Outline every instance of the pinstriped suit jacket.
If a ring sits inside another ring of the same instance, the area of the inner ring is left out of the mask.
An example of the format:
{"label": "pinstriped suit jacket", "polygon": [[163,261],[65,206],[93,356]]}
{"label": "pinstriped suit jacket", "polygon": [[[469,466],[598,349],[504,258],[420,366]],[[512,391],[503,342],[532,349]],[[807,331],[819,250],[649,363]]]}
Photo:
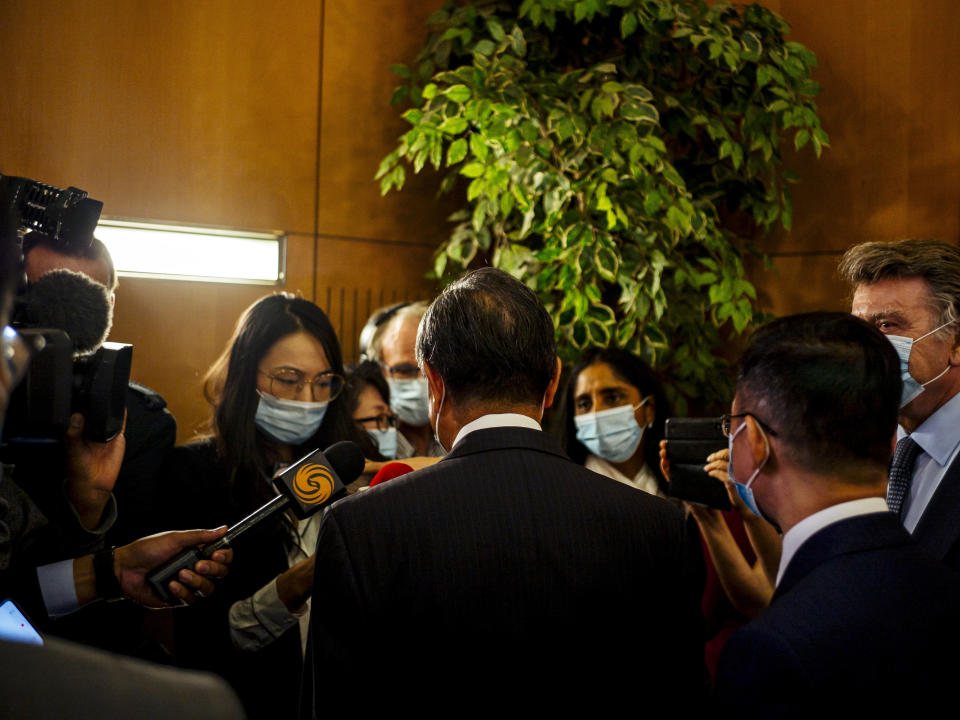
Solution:
{"label": "pinstriped suit jacket", "polygon": [[334,504],[323,518],[317,550],[311,629],[301,714],[306,717],[324,712],[332,689],[358,688],[349,707],[390,697],[390,709],[408,703],[419,707],[451,696],[492,703],[504,698],[543,707],[544,699],[563,704],[585,695],[612,703],[620,696],[676,697],[677,690],[694,699],[703,689],[704,677],[701,611],[702,560],[698,538],[690,533],[681,512],[670,503],[591,472],[569,460],[551,437],[539,431],[513,427],[479,430],[467,435],[441,462]]}

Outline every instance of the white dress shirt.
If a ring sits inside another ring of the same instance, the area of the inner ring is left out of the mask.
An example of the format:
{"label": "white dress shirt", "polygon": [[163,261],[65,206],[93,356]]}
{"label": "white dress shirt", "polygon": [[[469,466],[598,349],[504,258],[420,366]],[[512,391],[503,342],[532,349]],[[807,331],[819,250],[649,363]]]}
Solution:
{"label": "white dress shirt", "polygon": [[463,426],[454,440],[453,447],[469,434],[477,430],[505,427],[519,427],[542,431],[540,424],[532,418],[523,414],[511,413],[485,415]]}
{"label": "white dress shirt", "polygon": [[[916,459],[911,483],[902,510],[903,525],[910,533],[914,532],[922,516],[948,469],[960,451],[960,393],[955,395],[909,435],[920,446],[921,450]],[[901,426],[896,434],[898,440],[908,435]]]}
{"label": "white dress shirt", "polygon": [[587,469],[633,487],[661,497],[666,497],[660,490],[656,477],[647,464],[643,464],[635,476],[631,479],[621,472],[611,462],[593,454],[588,454],[584,464]]}
{"label": "white dress shirt", "polygon": [[885,499],[881,497],[872,497],[840,503],[826,508],[806,517],[790,529],[783,537],[781,558],[776,580],[778,586],[789,563],[803,543],[822,529],[839,521],[861,515],[885,512],[889,511]]}

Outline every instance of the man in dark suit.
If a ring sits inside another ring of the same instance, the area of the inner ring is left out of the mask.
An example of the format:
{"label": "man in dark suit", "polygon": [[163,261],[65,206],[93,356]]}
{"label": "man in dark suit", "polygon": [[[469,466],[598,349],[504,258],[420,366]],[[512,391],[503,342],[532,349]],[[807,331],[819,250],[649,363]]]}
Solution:
{"label": "man in dark suit", "polygon": [[926,717],[952,694],[956,647],[960,646],[960,576],[922,550],[887,509],[884,490],[901,389],[898,355],[879,331],[846,313],[814,313],[778,319],[757,332],[743,357],[732,412],[724,423],[729,432],[731,478],[785,534],[776,590],[769,608],[732,636],[721,655],[716,682],[717,700],[731,717],[808,717],[812,716],[891,717],[895,710]]}
{"label": "man in dark suit", "polygon": [[960,570],[960,372],[960,249],[956,245],[930,240],[862,243],[848,250],[840,264],[840,272],[853,289],[852,313],[877,326],[897,348],[904,383],[899,414],[898,446],[893,459],[887,497],[891,510],[898,514],[903,525],[926,550],[955,569]]}
{"label": "man in dark suit", "polygon": [[449,454],[437,464],[336,503],[324,516],[319,535],[302,716],[321,715],[332,701],[422,710],[575,706],[588,699],[595,710],[628,701],[695,703],[704,688],[702,621],[699,604],[703,573],[699,545],[679,510],[666,501],[591,472],[571,462],[538,424],[556,392],[560,373],[551,318],[532,291],[503,272],[485,267],[450,285],[428,309],[418,332],[417,357],[429,384],[431,425]]}

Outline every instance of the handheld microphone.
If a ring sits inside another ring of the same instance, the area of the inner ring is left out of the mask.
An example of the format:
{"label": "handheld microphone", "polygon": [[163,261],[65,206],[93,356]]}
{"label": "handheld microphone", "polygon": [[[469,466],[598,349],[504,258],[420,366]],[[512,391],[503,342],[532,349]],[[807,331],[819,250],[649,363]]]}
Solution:
{"label": "handheld microphone", "polygon": [[30,327],[53,328],[66,332],[74,344],[74,352],[79,355],[92,353],[103,344],[111,329],[113,313],[109,290],[81,273],[65,269],[55,269],[43,274],[37,281],[31,284],[27,293],[22,315]]}
{"label": "handheld microphone", "polygon": [[379,484],[393,479],[413,471],[413,467],[403,462],[397,461],[393,461],[383,465],[381,468],[371,480],[369,484],[371,488]]}
{"label": "handheld microphone", "polygon": [[166,604],[175,605],[181,601],[168,590],[169,581],[176,580],[181,569],[192,570],[196,562],[209,558],[218,550],[229,548],[237,538],[269,519],[290,508],[300,520],[308,517],[339,497],[347,485],[358,477],[363,470],[364,460],[360,446],[350,441],[341,441],[330,446],[325,452],[314,450],[278,474],[272,481],[279,495],[237,523],[222,538],[205,546],[186,550],[146,575],[148,585]]}

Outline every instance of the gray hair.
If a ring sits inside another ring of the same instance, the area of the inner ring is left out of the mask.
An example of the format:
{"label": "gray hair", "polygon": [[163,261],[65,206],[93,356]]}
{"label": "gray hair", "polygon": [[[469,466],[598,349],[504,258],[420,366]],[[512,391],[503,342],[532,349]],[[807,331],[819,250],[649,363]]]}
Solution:
{"label": "gray hair", "polygon": [[377,327],[370,340],[369,347],[365,354],[369,358],[377,362],[382,361],[382,341],[388,329],[401,319],[414,316],[418,321],[426,312],[430,304],[426,301],[417,301],[402,306],[393,311],[390,317]]}
{"label": "gray hair", "polygon": [[[960,248],[945,242],[927,239],[906,239],[897,241],[861,243],[847,250],[840,262],[838,270],[842,278],[854,289],[861,284],[870,284],[886,279],[918,277],[926,281],[930,289],[931,309],[938,318],[938,326],[956,321],[960,316]],[[957,328],[944,328],[944,332],[951,335],[957,335]]]}

